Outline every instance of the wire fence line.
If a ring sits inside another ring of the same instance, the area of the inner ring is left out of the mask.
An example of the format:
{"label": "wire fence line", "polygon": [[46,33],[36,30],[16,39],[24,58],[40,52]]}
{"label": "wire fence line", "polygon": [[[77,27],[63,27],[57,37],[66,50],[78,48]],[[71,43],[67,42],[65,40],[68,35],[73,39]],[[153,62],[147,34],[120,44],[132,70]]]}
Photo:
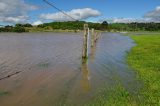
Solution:
{"label": "wire fence line", "polygon": [[74,18],[62,10],[60,9],[52,3],[47,0],[43,0],[44,2],[57,10],[66,16],[74,20],[74,21],[78,21],[78,20]]}

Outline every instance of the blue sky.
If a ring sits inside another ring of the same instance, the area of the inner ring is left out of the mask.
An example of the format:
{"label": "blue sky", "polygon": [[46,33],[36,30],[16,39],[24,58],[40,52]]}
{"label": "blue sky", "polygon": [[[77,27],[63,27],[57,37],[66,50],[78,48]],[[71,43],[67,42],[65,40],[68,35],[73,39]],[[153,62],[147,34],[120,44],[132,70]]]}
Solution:
{"label": "blue sky", "polygon": [[[131,21],[136,20],[143,20],[144,16],[147,16],[147,19],[145,18],[146,21],[149,17],[152,21],[155,20],[155,14],[157,19],[160,19],[160,0],[47,0],[49,1],[53,3],[54,3],[54,5],[63,10],[70,15],[77,18],[81,20],[93,21],[97,22],[100,20],[115,19],[119,19],[122,21],[127,21],[129,18]],[[54,14],[58,12],[58,11],[51,7],[41,0],[0,0],[0,24],[6,24],[22,22],[27,21],[25,22],[33,23],[36,21],[40,23],[42,22],[57,21],[58,21],[57,17],[59,16],[64,18],[60,20],[60,21],[67,20],[67,17],[65,20],[65,16],[62,16],[62,14]],[[2,4],[8,4],[6,3],[10,3],[11,4],[7,7],[13,9],[8,11],[11,12],[6,15],[6,10],[4,5]],[[80,13],[78,12],[83,13],[82,16],[78,17],[74,14]],[[12,1],[14,5],[13,6],[17,8],[12,8]],[[80,9],[82,10],[77,10],[75,9]],[[76,10],[74,11],[74,12],[70,10]],[[21,8],[20,4],[21,5],[23,6]],[[22,12],[17,12],[17,11],[21,11]],[[9,2],[6,1],[11,1]]]}
{"label": "blue sky", "polygon": [[[53,3],[58,7],[66,11],[67,11],[78,8],[92,8],[98,10],[102,13],[104,17],[129,17],[138,18],[142,17],[145,13],[152,10],[156,7],[160,5],[160,0],[48,0]],[[49,12],[54,12],[58,11],[52,8],[47,8],[46,4],[41,0],[26,0],[26,2],[36,4],[34,5],[38,5],[43,8],[39,10],[40,13]],[[37,10],[36,12],[38,12]]]}

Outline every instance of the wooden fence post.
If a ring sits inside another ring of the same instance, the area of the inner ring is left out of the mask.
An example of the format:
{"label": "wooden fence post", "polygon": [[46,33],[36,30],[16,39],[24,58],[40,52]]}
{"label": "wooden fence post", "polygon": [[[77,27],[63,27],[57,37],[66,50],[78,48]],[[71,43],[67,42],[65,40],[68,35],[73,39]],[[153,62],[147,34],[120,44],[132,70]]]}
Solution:
{"label": "wooden fence post", "polygon": [[90,43],[89,45],[90,41],[90,30],[88,26],[88,30],[87,39],[87,58],[89,54],[89,47]]}
{"label": "wooden fence post", "polygon": [[94,46],[94,42],[95,38],[94,28],[92,28],[91,33],[91,47],[93,47]]}
{"label": "wooden fence post", "polygon": [[82,59],[86,59],[88,55],[88,49],[87,51],[88,47],[88,24],[84,24],[84,33],[83,42],[82,55]]}

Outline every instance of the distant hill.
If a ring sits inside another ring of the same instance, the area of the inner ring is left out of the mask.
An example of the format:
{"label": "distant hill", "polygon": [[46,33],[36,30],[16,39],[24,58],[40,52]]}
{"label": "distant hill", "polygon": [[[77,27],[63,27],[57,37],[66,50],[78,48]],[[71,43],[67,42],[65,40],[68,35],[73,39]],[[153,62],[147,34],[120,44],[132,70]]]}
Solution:
{"label": "distant hill", "polygon": [[57,22],[45,23],[41,25],[38,25],[38,27],[43,28],[49,27],[53,29],[58,29],[67,30],[65,29],[72,30],[83,30],[83,25],[87,23],[91,29],[92,28],[93,28],[97,30],[105,29],[107,28],[103,28],[105,27],[100,23],[96,23],[81,21],[69,21],[67,22]]}

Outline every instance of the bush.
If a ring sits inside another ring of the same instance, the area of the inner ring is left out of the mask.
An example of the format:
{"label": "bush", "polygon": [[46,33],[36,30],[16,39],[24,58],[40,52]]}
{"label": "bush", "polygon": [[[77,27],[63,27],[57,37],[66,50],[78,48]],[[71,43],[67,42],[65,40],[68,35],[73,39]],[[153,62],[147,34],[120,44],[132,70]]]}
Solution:
{"label": "bush", "polygon": [[16,32],[26,32],[25,28],[23,27],[17,26],[15,27],[14,27],[13,31]]}

